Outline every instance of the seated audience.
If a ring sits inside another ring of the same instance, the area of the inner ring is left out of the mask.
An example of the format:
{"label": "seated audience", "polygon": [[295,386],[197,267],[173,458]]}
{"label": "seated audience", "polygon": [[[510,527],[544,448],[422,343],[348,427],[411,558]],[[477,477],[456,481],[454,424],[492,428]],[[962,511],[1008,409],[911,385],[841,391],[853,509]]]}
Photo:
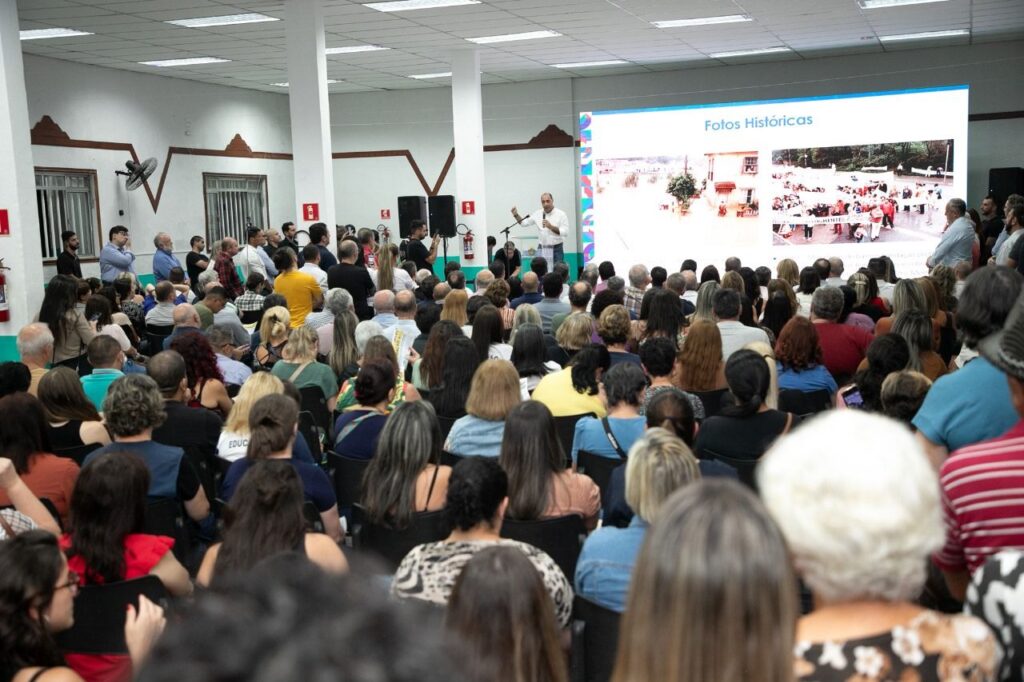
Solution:
{"label": "seated audience", "polygon": [[679,369],[676,382],[677,387],[685,391],[697,393],[716,391],[726,388],[721,334],[717,325],[711,320],[699,320],[691,326],[679,355]]}
{"label": "seated audience", "polygon": [[973,574],[964,607],[965,613],[985,621],[1003,649],[1002,661],[997,679],[1004,680],[1014,680],[1019,678],[1024,667],[1024,603],[1021,599],[1022,577],[1024,573],[1024,553],[1016,550],[1003,550],[991,556]]}
{"label": "seated audience", "polygon": [[47,418],[47,435],[54,453],[63,456],[70,456],[88,444],[98,448],[111,442],[110,436],[95,405],[90,402],[85,394],[77,373],[66,367],[57,367],[50,371],[40,380],[38,396]]}
{"label": "seated audience", "polygon": [[931,380],[920,372],[905,370],[890,374],[883,382],[881,392],[882,414],[904,423],[913,430],[912,421],[924,400],[926,395],[932,384]]}
{"label": "seated audience", "polygon": [[[794,624],[797,614],[796,584],[784,540],[758,499],[734,482],[704,481],[683,487],[663,502],[636,561],[633,584],[620,626],[618,654],[612,679],[618,682],[691,682],[730,682],[740,680],[788,681],[793,679]],[[744,642],[745,646],[733,647],[732,641]]]}
{"label": "seated audience", "polygon": [[148,311],[145,316],[146,325],[163,326],[170,326],[174,324],[173,313],[176,303],[177,293],[174,287],[169,281],[157,283],[155,290],[155,306]]}
{"label": "seated audience", "polygon": [[339,384],[358,374],[358,363],[359,353],[355,337],[355,331],[359,321],[353,310],[347,310],[335,317],[332,324],[321,327],[317,330],[318,342],[318,349],[327,354],[327,363],[335,373]]}
{"label": "seated audience", "polygon": [[362,484],[361,502],[371,523],[399,529],[407,528],[415,513],[439,510],[444,507],[451,472],[451,468],[440,464],[442,435],[432,407],[423,401],[401,403],[388,420],[378,442],[377,449],[367,468]]}
{"label": "seated audience", "polygon": [[804,317],[797,317],[790,320],[780,332],[775,348],[778,389],[783,390],[796,390],[804,392],[828,391],[830,398],[836,393],[838,387],[833,377],[822,363],[822,352],[815,325]]}
{"label": "seated audience", "polygon": [[283,351],[289,340],[291,329],[291,318],[287,307],[281,306],[275,306],[265,310],[258,328],[259,342],[254,351],[254,366],[258,369],[270,370],[283,356]]}
{"label": "seated audience", "polygon": [[[12,462],[18,475],[33,494],[50,502],[62,521],[66,522],[72,490],[79,473],[79,467],[73,460],[53,454],[47,431],[46,415],[39,400],[27,393],[16,393],[0,399],[0,453]],[[10,506],[11,500],[0,490],[0,507]]]}
{"label": "seated audience", "polygon": [[12,460],[0,456],[0,494],[4,495],[9,504],[0,510],[0,541],[8,540],[25,532],[38,528],[56,535],[61,532],[58,522],[19,476]]}
{"label": "seated audience", "polygon": [[26,325],[19,330],[16,339],[16,348],[22,364],[29,369],[31,377],[28,393],[37,397],[39,380],[48,372],[47,366],[53,358],[54,350],[54,338],[48,327],[42,323],[34,322]]}
{"label": "seated audience", "polygon": [[906,369],[910,357],[908,345],[902,336],[890,334],[874,338],[868,348],[864,364],[854,376],[851,384],[839,391],[836,397],[837,407],[851,407],[872,412],[882,412],[881,388],[886,377],[893,373]]}
{"label": "seated audience", "polygon": [[794,315],[792,311],[792,305],[788,298],[781,292],[776,292],[769,297],[764,306],[764,310],[761,323],[765,328],[769,330],[777,341],[782,329],[786,324]]}
{"label": "seated audience", "polygon": [[575,514],[582,517],[588,529],[596,528],[601,504],[600,491],[593,480],[566,467],[566,459],[550,411],[541,403],[530,400],[518,404],[508,414],[499,459],[499,463],[508,475],[509,497],[508,518],[519,520],[534,520]]}
{"label": "seated audience", "polygon": [[569,363],[579,350],[591,343],[594,332],[594,319],[590,314],[582,312],[574,312],[567,316],[565,320],[560,324],[554,337],[555,341],[555,347],[549,343],[549,337],[544,338],[547,345],[547,360],[556,364],[561,367]]}
{"label": "seated audience", "polygon": [[[366,340],[358,362],[361,366],[377,360],[383,360],[389,363],[394,369],[395,391],[389,404],[389,410],[404,401],[415,401],[421,398],[420,394],[412,384],[404,380],[404,376],[400,371],[394,348],[389,340],[383,336],[378,334]],[[345,381],[337,395],[334,410],[343,411],[357,404],[355,393],[355,387],[356,383],[354,377]],[[360,334],[357,333],[356,342],[358,347],[360,343]],[[373,328],[379,328],[375,323]]]}
{"label": "seated audience", "polygon": [[[330,333],[323,334],[319,331],[325,327],[329,330],[337,319],[347,313],[354,315],[351,294],[344,289],[337,288],[325,291],[323,310],[308,314],[303,324],[318,331],[318,336],[322,341],[327,341],[325,348],[329,348]],[[326,282],[326,274],[321,269],[320,273],[324,275],[324,282]]]}
{"label": "seated audience", "polygon": [[799,287],[796,292],[796,296],[798,304],[798,315],[805,317],[809,316],[811,308],[813,294],[821,285],[820,273],[813,267],[808,266],[803,268],[800,272],[799,279]]}
{"label": "seated audience", "polygon": [[[249,416],[253,406],[261,397],[285,392],[285,383],[268,372],[257,372],[245,383],[236,398],[217,441],[217,455],[222,459],[233,462],[244,457],[247,453],[250,439]],[[301,433],[297,433],[292,455],[295,459],[312,464],[314,461],[308,444]]]}
{"label": "seated audience", "polygon": [[326,401],[328,412],[333,412],[339,389],[335,373],[328,365],[317,361],[318,343],[317,334],[313,329],[303,326],[292,330],[288,343],[283,350],[283,358],[274,365],[271,373],[284,381],[289,381],[300,390],[307,387],[318,387]]}
{"label": "seated audience", "polygon": [[538,682],[568,682],[565,657],[561,644],[552,600],[540,575],[528,557],[516,547],[495,546],[480,550],[466,563],[454,585],[449,599],[445,622],[447,631],[461,642],[469,654],[464,661],[466,678],[471,682],[485,682],[527,680]]}
{"label": "seated audience", "polygon": [[600,396],[599,385],[602,375],[610,366],[610,354],[604,346],[591,344],[579,350],[567,366],[563,369],[545,376],[538,384],[532,395],[532,399],[544,403],[555,417],[592,414],[602,418],[608,411]]}
{"label": "seated audience", "polygon": [[466,416],[466,404],[473,379],[480,364],[479,355],[471,340],[459,333],[452,336],[443,352],[442,372],[439,384],[430,388],[430,400],[438,417],[453,420]]}
{"label": "seated audience", "polygon": [[[927,577],[927,557],[942,546],[944,532],[938,478],[912,435],[898,424],[878,416],[848,410],[822,414],[775,445],[758,468],[759,489],[766,506],[785,537],[795,566],[814,597],[815,610],[799,620],[796,636],[796,673],[800,679],[837,679],[868,675],[868,679],[994,679],[999,654],[991,631],[971,616],[942,614],[914,604]],[[887,670],[863,668],[865,651]]]}
{"label": "seated audience", "polygon": [[673,377],[679,373],[680,365],[674,339],[666,337],[652,337],[641,346],[639,354],[641,365],[649,380],[639,411],[639,415],[644,415],[647,407],[654,398],[665,391],[677,393],[689,401],[695,419],[702,421],[705,417],[704,407],[697,396],[677,388],[673,382]]}
{"label": "seated audience", "polygon": [[542,328],[545,333],[552,333],[552,320],[555,315],[570,313],[570,305],[561,299],[564,283],[561,275],[555,271],[543,275],[542,286],[542,298],[534,304],[541,316],[542,322]]}
{"label": "seated audience", "polygon": [[694,451],[700,459],[715,459],[719,456],[740,460],[758,460],[776,438],[787,433],[799,423],[799,416],[769,408],[766,402],[770,387],[770,371],[765,361],[759,353],[748,349],[742,349],[735,352],[726,364],[725,373],[733,403],[723,409],[718,415],[710,417],[703,422],[695,440]]}
{"label": "seated audience", "polygon": [[632,331],[629,314],[624,306],[616,304],[607,307],[601,312],[597,322],[597,333],[609,352],[611,367],[621,363],[629,363],[640,366],[639,356],[626,350]]}
{"label": "seated audience", "polygon": [[946,364],[940,355],[935,351],[933,337],[933,329],[930,318],[924,313],[914,310],[909,310],[894,318],[890,333],[903,337],[906,341],[911,354],[906,368],[923,374],[933,381],[947,372]]}
{"label": "seated audience", "polygon": [[204,335],[197,333],[179,336],[171,344],[170,349],[180,353],[185,361],[190,394],[188,402],[190,407],[209,409],[222,418],[230,412],[232,401],[228,393],[212,347]]}
{"label": "seated audience", "polygon": [[838,384],[848,381],[856,372],[859,364],[865,357],[867,348],[873,339],[872,334],[862,329],[839,323],[844,304],[843,293],[834,287],[825,287],[816,290],[812,299],[810,320],[815,324],[822,352],[822,362],[832,375]]}
{"label": "seated audience", "polygon": [[294,468],[286,462],[275,460],[261,460],[252,465],[242,478],[230,504],[225,508],[225,522],[222,541],[211,546],[205,555],[196,582],[204,587],[236,574],[244,574],[262,561],[284,553],[297,552],[327,572],[340,573],[347,569],[347,563],[337,544],[324,533],[306,533],[303,511],[304,500],[302,483]]}
{"label": "seated audience", "polygon": [[195,306],[186,303],[175,306],[173,313],[174,327],[170,335],[163,339],[162,349],[150,349],[150,353],[160,350],[166,350],[170,348],[170,344],[179,336],[184,334],[197,333],[202,331],[202,323],[198,312]]}
{"label": "seated audience", "polygon": [[131,339],[123,328],[113,322],[110,303],[107,299],[101,296],[90,297],[86,305],[84,313],[98,336],[105,336],[114,340],[127,359],[138,357],[138,352],[132,341],[138,342],[133,329]]}
{"label": "seated audience", "polygon": [[511,361],[519,375],[521,387],[524,397],[532,392],[544,376],[560,370],[561,366],[556,363],[546,360],[547,354],[546,345],[543,332],[539,326],[532,324],[524,324],[518,330],[512,346]]}
{"label": "seated audience", "polygon": [[266,278],[262,273],[253,271],[247,277],[245,283],[245,291],[234,300],[235,307],[239,312],[243,322],[250,324],[258,319],[257,315],[262,312],[265,298],[265,292]]}
{"label": "seated audience", "polygon": [[501,317],[503,323],[503,327],[506,332],[510,331],[513,325],[514,317],[514,312],[509,305],[509,300],[510,288],[508,282],[503,278],[498,278],[489,284],[483,294],[489,302],[497,308]]}
{"label": "seated audience", "polygon": [[511,409],[522,400],[518,374],[510,362],[503,360],[488,360],[480,364],[473,376],[465,405],[466,415],[456,420],[445,440],[444,450],[455,454],[465,456],[479,456],[497,457],[500,453],[506,417]]}
{"label": "seated audience", "polygon": [[451,591],[465,564],[479,551],[493,546],[511,546],[523,551],[540,574],[555,606],[555,612],[560,628],[569,627],[573,594],[571,586],[559,567],[546,553],[530,545],[500,537],[501,526],[508,504],[508,478],[495,459],[483,457],[469,457],[458,463],[452,471],[445,503],[454,529],[446,540],[416,546],[401,562],[391,585],[391,595],[404,599],[418,599],[441,605],[447,604]]}
{"label": "seated audience", "polygon": [[463,335],[461,329],[453,322],[439,320],[434,324],[429,333],[427,342],[420,358],[413,362],[412,371],[412,383],[419,391],[432,391],[441,385],[445,366],[444,361],[448,344],[451,339]]}
{"label": "seated audience", "polygon": [[571,454],[573,463],[577,461],[579,451],[584,450],[607,458],[625,460],[628,451],[644,431],[644,419],[638,411],[643,403],[647,382],[642,370],[630,362],[610,368],[601,380],[607,405],[607,414],[599,418],[587,416],[576,422]]}
{"label": "seated audience", "polygon": [[462,328],[468,323],[468,316],[466,310],[466,306],[468,302],[468,295],[464,289],[454,289],[443,298],[443,307],[441,315],[441,320],[449,320],[457,324]]}
{"label": "seated audience", "polygon": [[511,360],[513,347],[503,341],[504,329],[502,320],[498,309],[486,302],[478,310],[473,321],[470,335],[482,362],[489,359]]}
{"label": "seated audience", "polygon": [[252,374],[252,369],[236,359],[243,356],[249,345],[236,346],[229,330],[221,324],[214,324],[206,331],[206,336],[215,354],[216,363],[223,377],[224,383],[228,386],[240,387]]}
{"label": "seated audience", "polygon": [[342,536],[337,503],[333,486],[325,472],[314,464],[293,458],[293,447],[296,440],[299,409],[295,401],[285,395],[271,394],[256,400],[249,413],[249,426],[250,436],[246,457],[235,461],[229,469],[222,483],[221,497],[229,503],[243,476],[254,463],[261,460],[285,460],[293,466],[302,481],[304,498],[315,506],[320,516],[327,534],[335,541],[340,541]]}
{"label": "seated audience", "polygon": [[80,378],[86,396],[96,408],[100,410],[110,385],[119,378],[125,375],[122,370],[125,360],[125,356],[116,340],[109,336],[97,335],[89,344],[87,354],[89,362],[93,369],[91,373]]}
{"label": "seated audience", "polygon": [[182,502],[189,517],[198,522],[203,521],[209,515],[210,505],[197,473],[181,448],[164,445],[152,440],[152,433],[165,419],[162,399],[156,382],[147,375],[126,375],[111,385],[103,410],[107,425],[114,438],[114,442],[95,451],[85,458],[85,465],[109,452],[125,452],[137,455],[146,465],[150,473],[148,495],[152,499],[172,498]]}
{"label": "seated audience", "polygon": [[387,421],[391,402],[396,391],[393,367],[387,360],[374,360],[362,366],[355,381],[354,394],[357,404],[344,410],[335,423],[334,451],[348,457],[360,459],[370,459],[376,449],[379,437]]}
{"label": "seated audience", "polygon": [[624,610],[631,577],[642,544],[650,524],[656,521],[663,502],[676,490],[700,478],[697,460],[683,441],[665,429],[651,428],[632,444],[625,468],[625,497],[629,507],[636,512],[627,528],[603,527],[592,534],[584,544],[576,567],[575,588],[578,595],[606,608],[620,612]]}
{"label": "seated audience", "polygon": [[740,319],[741,309],[741,296],[739,292],[724,287],[715,293],[713,301],[713,311],[721,337],[722,349],[722,360],[726,362],[732,354],[746,345],[755,342],[769,342],[766,332],[758,327],[745,325]]}

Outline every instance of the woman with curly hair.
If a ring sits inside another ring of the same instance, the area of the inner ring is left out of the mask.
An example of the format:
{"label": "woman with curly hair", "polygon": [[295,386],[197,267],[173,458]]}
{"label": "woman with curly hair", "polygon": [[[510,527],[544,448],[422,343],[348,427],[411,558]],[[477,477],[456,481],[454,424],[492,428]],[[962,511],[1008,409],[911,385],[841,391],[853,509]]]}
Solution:
{"label": "woman with curly hair", "polygon": [[825,390],[829,391],[830,397],[839,389],[832,375],[822,363],[822,351],[815,325],[806,317],[798,316],[791,319],[781,330],[775,349],[779,390],[791,389],[806,392]]}
{"label": "woman with curly hair", "polygon": [[231,411],[232,401],[228,393],[212,347],[204,335],[196,332],[179,335],[171,341],[170,348],[182,355],[185,361],[188,385],[190,396],[188,401],[189,407],[204,408],[214,411],[223,419]]}
{"label": "woman with curly hair", "polygon": [[710,321],[700,320],[691,327],[679,355],[679,370],[675,384],[684,391],[699,392],[718,390],[726,387],[722,357],[722,346],[721,335],[716,324]]}

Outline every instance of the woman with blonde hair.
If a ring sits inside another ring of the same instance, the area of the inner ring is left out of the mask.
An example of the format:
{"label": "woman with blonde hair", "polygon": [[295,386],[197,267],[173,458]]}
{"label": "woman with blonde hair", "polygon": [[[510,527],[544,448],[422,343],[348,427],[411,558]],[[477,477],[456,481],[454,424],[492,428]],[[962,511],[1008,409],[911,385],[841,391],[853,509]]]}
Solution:
{"label": "woman with blonde hair", "polygon": [[777,278],[786,282],[792,287],[798,286],[799,282],[799,268],[796,262],[792,259],[787,258],[779,261],[776,267]]}
{"label": "woman with blonde hair", "polygon": [[440,319],[453,321],[461,327],[465,327],[468,323],[467,305],[468,301],[468,293],[463,289],[454,289],[444,298],[442,311]]}
{"label": "woman with blonde hair", "polygon": [[679,355],[679,370],[675,384],[681,389],[688,392],[702,392],[718,390],[726,387],[722,357],[722,343],[720,331],[714,321],[700,320],[691,326]]}
{"label": "woman with blonde hair", "polygon": [[610,305],[602,311],[598,320],[597,332],[609,352],[612,366],[622,363],[629,362],[639,366],[640,362],[638,355],[628,351],[626,345],[632,335],[632,328],[629,313],[623,305]]}
{"label": "woman with blonde hair", "polygon": [[706,321],[715,322],[715,317],[713,311],[713,299],[715,294],[721,287],[715,280],[709,280],[700,285],[695,306],[695,311],[690,317],[690,321],[691,325],[699,321]]}
{"label": "woman with blonde hair", "polygon": [[217,446],[217,453],[220,458],[230,461],[234,461],[245,456],[249,440],[249,414],[256,401],[267,395],[282,393],[284,389],[282,381],[270,372],[257,372],[244,382],[225,421]]}
{"label": "woman with blonde hair", "polygon": [[474,373],[466,403],[466,415],[455,421],[445,443],[445,450],[459,455],[496,457],[500,454],[506,418],[510,410],[521,401],[521,392],[518,373],[510,361],[492,359],[481,363]]}
{"label": "woman with blonde hair", "polygon": [[591,342],[594,329],[594,320],[588,313],[576,312],[570,314],[562,323],[555,334],[556,341],[560,349],[565,353],[567,360],[572,358],[577,352]]}
{"label": "woman with blonde hair", "polygon": [[732,289],[743,295],[746,291],[745,284],[741,275],[736,271],[728,271],[722,277],[721,284],[720,286],[725,289]]}
{"label": "woman with blonde hair", "polygon": [[386,244],[380,247],[377,253],[377,264],[376,269],[369,269],[369,273],[374,284],[378,291],[383,290],[389,290],[397,292],[403,290],[415,290],[415,284],[409,275],[404,269],[395,267],[398,245]]}
{"label": "woman with blonde hair", "polygon": [[515,309],[513,317],[513,324],[509,342],[512,343],[517,329],[524,324],[534,324],[542,327],[542,319],[539,312],[534,305],[527,303],[522,303]]}
{"label": "woman with blonde hair", "polygon": [[288,343],[283,350],[283,359],[274,364],[272,373],[283,381],[289,381],[299,389],[314,386],[319,388],[327,402],[327,412],[333,412],[339,389],[336,375],[329,365],[317,361],[318,339],[316,331],[303,325],[292,330]]}
{"label": "woman with blonde hair", "polygon": [[264,313],[259,326],[259,331],[261,343],[255,350],[254,354],[255,362],[258,367],[270,370],[283,356],[283,350],[288,342],[291,329],[291,317],[288,308],[283,306],[275,306],[270,308]]}

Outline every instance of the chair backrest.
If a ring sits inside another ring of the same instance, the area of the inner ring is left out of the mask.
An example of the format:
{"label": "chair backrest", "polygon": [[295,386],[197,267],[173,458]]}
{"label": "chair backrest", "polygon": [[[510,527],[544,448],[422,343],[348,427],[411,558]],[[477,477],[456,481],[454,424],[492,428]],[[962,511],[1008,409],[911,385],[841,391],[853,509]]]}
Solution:
{"label": "chair backrest", "polygon": [[610,488],[612,473],[618,468],[625,465],[625,461],[618,457],[610,458],[581,449],[577,454],[577,471],[590,477],[598,486],[601,492],[602,506],[606,505],[608,492]]}
{"label": "chair backrest", "polygon": [[576,424],[582,417],[596,417],[595,413],[585,413],[581,414],[557,417],[554,418],[557,434],[564,451],[568,454],[571,453],[574,437]]}
{"label": "chair backrest", "polygon": [[70,629],[56,635],[57,643],[62,653],[121,655],[127,655],[128,651],[124,636],[125,619],[127,605],[131,604],[138,608],[140,594],[158,604],[167,599],[167,592],[160,579],[150,574],[140,578],[103,585],[90,585],[81,588],[74,601],[75,623]]}
{"label": "chair backrest", "polygon": [[448,451],[442,451],[440,462],[443,465],[449,466],[454,468],[465,457]]}
{"label": "chair backrest", "polygon": [[718,415],[723,406],[723,398],[728,393],[728,389],[724,388],[719,390],[700,392],[691,392],[699,398],[704,408],[706,418]]}
{"label": "chair backrest", "polygon": [[737,458],[724,455],[705,448],[703,453],[706,457],[723,463],[730,466],[736,470],[740,482],[746,485],[757,493],[757,488],[755,474],[756,467],[759,461],[758,459]]}
{"label": "chair backrest", "polygon": [[191,541],[185,523],[185,517],[182,503],[175,498],[150,498],[146,508],[143,533],[167,536],[175,540],[173,551],[175,557],[184,565],[189,565],[189,558]]}
{"label": "chair backrest", "polygon": [[367,520],[365,510],[358,504],[353,507],[356,529],[353,534],[354,547],[358,550],[374,552],[394,571],[408,552],[420,544],[440,541],[446,538],[451,530],[450,524],[446,510],[415,513],[408,528],[398,530],[387,526],[374,524]]}
{"label": "chair backrest", "polygon": [[319,386],[307,386],[299,389],[301,400],[301,410],[299,416],[299,429],[308,443],[315,459],[319,461],[322,453],[324,444],[331,441],[331,415],[327,408],[326,398]]}
{"label": "chair backrest", "polygon": [[779,410],[800,415],[809,415],[828,410],[832,405],[832,395],[828,390],[804,391],[793,389],[780,389],[778,397]]}
{"label": "chair backrest", "polygon": [[607,682],[611,677],[615,664],[618,642],[621,615],[578,596],[574,600],[572,636],[572,678],[574,682]]}
{"label": "chair backrest", "polygon": [[446,439],[454,424],[457,418],[445,417],[438,415],[437,417],[442,433],[442,439]]}
{"label": "chair backrest", "polygon": [[249,310],[241,312],[241,323],[244,325],[260,323],[262,315],[262,310],[259,309],[255,310]]}
{"label": "chair backrest", "polygon": [[326,454],[328,472],[332,479],[339,508],[349,508],[359,502],[361,494],[362,481],[370,460],[351,458],[328,450]]}
{"label": "chair backrest", "polygon": [[241,389],[241,385],[235,384],[226,384],[226,390],[229,396],[233,399],[238,395]]}
{"label": "chair backrest", "polygon": [[155,354],[163,350],[163,344],[165,339],[172,334],[175,325],[153,325],[147,324],[145,328],[146,333],[146,337],[148,341],[150,354]]}
{"label": "chair backrest", "polygon": [[74,460],[80,467],[83,466],[84,460],[90,453],[104,446],[98,443],[91,443],[69,448],[54,450],[53,454]]}
{"label": "chair backrest", "polygon": [[559,566],[567,578],[572,581],[586,531],[582,517],[574,513],[566,516],[528,521],[505,519],[502,524],[501,537],[515,540],[529,544],[547,553]]}

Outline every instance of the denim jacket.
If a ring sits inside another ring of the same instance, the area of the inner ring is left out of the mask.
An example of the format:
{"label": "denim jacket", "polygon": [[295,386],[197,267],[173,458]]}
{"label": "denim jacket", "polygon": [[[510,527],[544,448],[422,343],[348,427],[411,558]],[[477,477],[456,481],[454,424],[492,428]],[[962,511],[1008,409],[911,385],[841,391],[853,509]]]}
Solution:
{"label": "denim jacket", "polygon": [[575,587],[577,595],[608,609],[623,613],[633,570],[646,532],[649,524],[638,516],[634,516],[627,528],[603,527],[594,532],[585,542],[577,563],[575,577]]}

